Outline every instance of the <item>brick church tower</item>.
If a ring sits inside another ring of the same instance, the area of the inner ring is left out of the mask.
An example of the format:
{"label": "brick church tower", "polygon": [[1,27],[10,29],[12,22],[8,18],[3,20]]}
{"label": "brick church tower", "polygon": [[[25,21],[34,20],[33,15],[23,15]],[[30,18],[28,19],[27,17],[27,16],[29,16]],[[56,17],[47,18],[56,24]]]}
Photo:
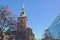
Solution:
{"label": "brick church tower", "polygon": [[18,33],[20,31],[24,31],[27,27],[27,19],[26,14],[24,10],[24,4],[21,11],[20,17],[18,17],[18,21],[17,28]]}
{"label": "brick church tower", "polygon": [[23,5],[20,15],[18,18],[17,29],[17,31],[16,40],[33,40],[34,38],[33,39],[34,35],[31,28],[27,27],[27,19],[26,14],[24,10],[24,5]]}

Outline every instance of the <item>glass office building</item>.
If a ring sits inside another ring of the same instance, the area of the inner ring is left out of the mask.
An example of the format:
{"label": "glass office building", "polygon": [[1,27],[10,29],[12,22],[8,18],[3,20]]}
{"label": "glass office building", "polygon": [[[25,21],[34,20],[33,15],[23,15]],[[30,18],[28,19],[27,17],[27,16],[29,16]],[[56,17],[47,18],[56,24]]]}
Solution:
{"label": "glass office building", "polygon": [[60,40],[60,13],[53,22],[49,27],[48,29],[51,34],[52,39],[55,40]]}

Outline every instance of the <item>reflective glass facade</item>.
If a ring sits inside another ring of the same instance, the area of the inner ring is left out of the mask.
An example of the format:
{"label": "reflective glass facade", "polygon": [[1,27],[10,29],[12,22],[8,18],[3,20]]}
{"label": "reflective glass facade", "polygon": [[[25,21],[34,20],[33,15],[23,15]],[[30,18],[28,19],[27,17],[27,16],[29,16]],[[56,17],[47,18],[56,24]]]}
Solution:
{"label": "reflective glass facade", "polygon": [[50,33],[51,33],[52,39],[59,39],[60,40],[60,13],[53,22],[49,27],[48,29]]}

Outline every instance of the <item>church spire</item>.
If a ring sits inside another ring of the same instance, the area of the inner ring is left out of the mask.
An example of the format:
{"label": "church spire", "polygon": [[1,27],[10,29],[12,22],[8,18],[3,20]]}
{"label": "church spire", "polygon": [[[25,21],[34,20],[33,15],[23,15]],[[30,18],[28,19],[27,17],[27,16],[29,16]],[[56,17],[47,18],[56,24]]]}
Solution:
{"label": "church spire", "polygon": [[22,7],[23,9],[24,7],[24,3]]}
{"label": "church spire", "polygon": [[23,4],[21,12],[20,17],[26,17],[26,14],[24,8],[24,4]]}

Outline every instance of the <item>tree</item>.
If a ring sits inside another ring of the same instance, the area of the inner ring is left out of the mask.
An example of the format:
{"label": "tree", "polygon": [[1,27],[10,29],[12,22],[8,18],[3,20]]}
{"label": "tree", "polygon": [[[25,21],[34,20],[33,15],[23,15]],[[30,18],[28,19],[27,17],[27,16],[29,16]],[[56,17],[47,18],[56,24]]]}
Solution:
{"label": "tree", "polygon": [[32,40],[35,40],[35,36],[32,32],[31,38],[32,36]]}
{"label": "tree", "polygon": [[[0,34],[2,34],[3,31],[5,31],[6,28],[8,27],[9,29],[14,29],[12,31],[15,30],[16,25],[17,26],[17,23],[13,15],[12,15],[12,13],[10,10],[7,6],[2,6],[2,8],[0,8]],[[3,36],[1,35],[1,36]],[[2,39],[1,40],[2,40]]]}
{"label": "tree", "polygon": [[45,29],[44,40],[52,40],[52,36],[48,29],[46,31]]}

